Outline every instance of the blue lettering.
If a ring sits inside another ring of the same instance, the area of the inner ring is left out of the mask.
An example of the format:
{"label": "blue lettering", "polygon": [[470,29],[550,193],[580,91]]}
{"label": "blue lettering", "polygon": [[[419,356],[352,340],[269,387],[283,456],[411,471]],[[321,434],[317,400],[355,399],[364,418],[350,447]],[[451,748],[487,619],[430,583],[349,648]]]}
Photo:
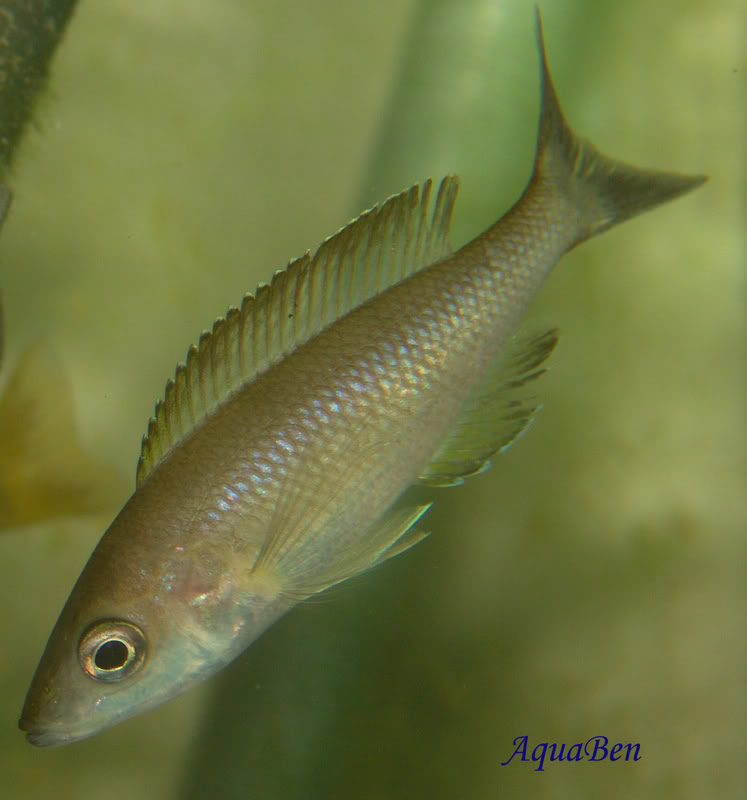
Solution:
{"label": "blue lettering", "polygon": [[533,747],[530,757],[528,750],[528,735],[515,737],[513,741],[514,751],[507,760],[500,762],[501,766],[507,766],[518,756],[520,761],[525,762],[530,760],[537,765],[535,771],[543,772],[549,755],[549,762],[575,761],[579,762],[585,760],[597,762],[609,759],[612,763],[623,759],[627,762],[631,760],[636,762],[641,760],[641,744],[625,744],[621,743],[611,744],[609,738],[603,735],[598,735],[591,737],[584,743],[576,743],[570,746],[564,743],[554,743],[542,742]]}
{"label": "blue lettering", "polygon": [[[594,742],[594,748],[592,754],[589,758],[590,761],[597,761],[604,760],[608,754],[607,745],[609,741],[606,736],[595,736],[586,741],[584,751],[588,757],[590,743]],[[597,753],[601,748],[602,754],[601,756],[597,757]]]}
{"label": "blue lettering", "polygon": [[522,737],[517,737],[513,740],[513,744],[515,747],[515,751],[507,761],[501,763],[502,766],[508,765],[516,755],[520,754],[522,762],[527,760],[527,750],[528,736],[526,735]]}
{"label": "blue lettering", "polygon": [[[536,770],[537,771],[543,771],[544,767],[544,761],[548,745],[544,743],[536,745],[532,752],[532,761],[539,761],[540,763]],[[538,758],[537,753],[541,747],[541,754]]]}
{"label": "blue lettering", "polygon": [[[579,761],[583,760],[582,750],[583,746],[581,743],[573,744],[569,749],[567,758],[568,762],[572,760]],[[574,750],[576,751],[574,755]]]}
{"label": "blue lettering", "polygon": [[559,745],[559,752],[556,758],[556,748],[558,746],[554,743],[550,745],[550,761],[563,761],[563,757],[565,750],[565,745],[563,742]]}
{"label": "blue lettering", "polygon": [[623,745],[620,743],[616,743],[612,748],[609,755],[610,760],[614,762],[615,761],[619,760],[620,756],[617,754],[623,749]]}
{"label": "blue lettering", "polygon": [[633,758],[634,761],[638,761],[641,759],[640,752],[640,743],[634,745],[630,744],[626,745],[627,749],[627,752],[624,760],[628,761],[630,757],[631,752],[631,748],[635,748],[635,754]]}

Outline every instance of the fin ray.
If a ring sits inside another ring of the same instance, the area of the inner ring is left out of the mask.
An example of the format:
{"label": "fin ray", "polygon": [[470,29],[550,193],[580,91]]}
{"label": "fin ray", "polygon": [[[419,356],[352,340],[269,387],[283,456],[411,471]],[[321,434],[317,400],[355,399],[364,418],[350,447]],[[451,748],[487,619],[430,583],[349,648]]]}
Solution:
{"label": "fin ray", "polygon": [[431,180],[414,186],[366,212],[324,242],[313,256],[308,253],[274,274],[270,285],[261,284],[254,295],[245,295],[240,308],[230,308],[225,318],[217,318],[211,332],[203,332],[196,347],[190,348],[185,363],[178,366],[174,378],[168,381],[163,399],[158,402],[144,438],[137,470],[137,486],[144,482],[167,453],[235,390],[249,381],[338,318],[400,280],[449,254],[448,235],[458,184],[457,177],[445,177],[433,201]]}
{"label": "fin ray", "polygon": [[557,344],[558,330],[552,329],[540,335],[514,341],[504,356],[498,359],[466,404],[454,426],[418,479],[420,483],[433,486],[451,486],[461,484],[466,478],[488,469],[495,454],[505,451],[528,429],[540,407],[531,397],[517,397],[517,391],[546,372],[543,364]]}
{"label": "fin ray", "polygon": [[[295,470],[292,478],[285,482],[275,507],[265,540],[254,566],[257,570],[265,568],[282,575],[283,579],[293,583],[301,573],[308,569],[309,562],[318,556],[317,548],[318,540],[329,521],[326,511],[333,506],[338,496],[344,492],[348,486],[346,466],[343,460],[325,459],[319,463],[306,465],[304,470]],[[365,457],[375,470],[376,455],[385,451],[385,445],[376,443],[361,447],[358,458]]]}
{"label": "fin ray", "polygon": [[[331,541],[329,530],[337,522],[327,511],[337,505],[337,497],[350,489],[346,460],[330,459],[316,465],[307,464],[303,471],[296,470],[284,485],[277,502],[264,544],[252,568],[253,573],[270,576],[284,594],[302,598],[321,591],[364,571],[409,548],[425,537],[425,533],[413,528],[431,504],[390,510],[366,529],[337,541]],[[358,451],[356,459],[365,459],[373,471],[387,469],[385,456],[390,443],[374,442]]]}
{"label": "fin ray", "polygon": [[427,504],[401,508],[387,513],[375,524],[351,547],[347,550],[342,558],[328,559],[326,570],[300,571],[296,573],[286,574],[270,562],[261,564],[261,569],[281,578],[282,586],[281,593],[302,599],[321,592],[378,566],[388,559],[403,553],[427,537],[429,533],[414,527],[433,504]]}
{"label": "fin ray", "polygon": [[568,249],[624,221],[697,188],[708,179],[703,175],[691,176],[665,171],[638,168],[603,154],[590,142],[576,136],[566,121],[556,94],[547,61],[540,12],[536,8],[536,33],[541,73],[541,107],[536,156],[532,183],[547,182],[558,197],[565,196],[576,227],[576,234]]}

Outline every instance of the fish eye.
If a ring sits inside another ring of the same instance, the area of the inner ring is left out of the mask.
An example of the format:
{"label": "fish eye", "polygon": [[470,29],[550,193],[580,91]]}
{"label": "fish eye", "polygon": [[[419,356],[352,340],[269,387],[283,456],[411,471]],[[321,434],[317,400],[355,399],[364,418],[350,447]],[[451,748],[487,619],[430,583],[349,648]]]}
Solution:
{"label": "fish eye", "polygon": [[131,675],[141,667],[145,659],[146,651],[146,639],[141,629],[131,623],[119,620],[108,620],[95,624],[85,632],[81,638],[78,650],[78,655],[81,666],[88,676],[96,680],[106,682],[117,682]]}

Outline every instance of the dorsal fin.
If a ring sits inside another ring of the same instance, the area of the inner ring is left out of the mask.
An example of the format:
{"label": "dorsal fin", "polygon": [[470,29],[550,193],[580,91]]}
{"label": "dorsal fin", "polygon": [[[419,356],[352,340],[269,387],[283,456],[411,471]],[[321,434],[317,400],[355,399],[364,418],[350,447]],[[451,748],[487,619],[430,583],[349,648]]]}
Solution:
{"label": "dorsal fin", "polygon": [[233,392],[340,317],[420,269],[445,257],[449,251],[448,238],[451,216],[458,187],[458,178],[451,176],[443,179],[434,198],[430,179],[386,200],[363,214],[326,240],[313,256],[308,253],[274,274],[270,285],[261,284],[254,295],[245,295],[240,308],[231,307],[224,318],[217,319],[211,332],[204,331],[197,346],[190,347],[185,364],[178,365],[174,379],[168,381],[163,400],[159,400],[143,441],[136,477],[138,487],[148,477],[168,452],[191,432]]}

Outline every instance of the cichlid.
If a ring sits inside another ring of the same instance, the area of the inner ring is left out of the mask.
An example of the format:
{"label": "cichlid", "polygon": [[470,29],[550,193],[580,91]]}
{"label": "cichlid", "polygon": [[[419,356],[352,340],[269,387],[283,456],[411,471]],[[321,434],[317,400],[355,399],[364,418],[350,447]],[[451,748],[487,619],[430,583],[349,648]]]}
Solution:
{"label": "cichlid", "polygon": [[539,20],[537,25],[541,75],[541,109],[534,173],[521,198],[501,220],[454,253],[446,242],[458,180],[447,176],[436,190],[429,180],[395,196],[356,219],[309,254],[293,262],[205,332],[167,386],[143,441],[136,489],[91,556],[55,626],[29,690],[20,724],[33,745],[61,745],[82,739],[166,701],[222,668],[300,600],[360,573],[411,547],[425,536],[415,525],[429,507],[391,508],[398,497],[412,482],[451,486],[480,471],[527,426],[535,410],[529,399],[516,400],[515,390],[539,375],[557,337],[553,331],[519,343],[512,338],[518,322],[557,261],[571,248],[608,228],[697,187],[706,179],[638,169],[607,157],[574,135],[563,118],[548,71]]}

